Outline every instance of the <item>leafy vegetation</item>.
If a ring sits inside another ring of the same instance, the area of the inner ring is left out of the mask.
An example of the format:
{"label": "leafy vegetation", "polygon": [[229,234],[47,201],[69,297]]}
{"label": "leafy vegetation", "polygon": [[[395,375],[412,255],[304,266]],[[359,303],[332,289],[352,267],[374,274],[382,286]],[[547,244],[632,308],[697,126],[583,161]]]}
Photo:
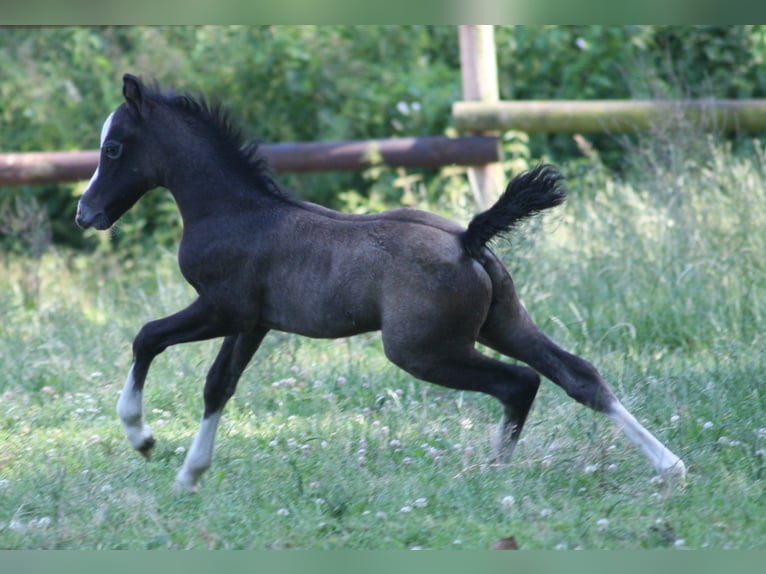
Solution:
{"label": "leafy vegetation", "polygon": [[[108,112],[120,102],[120,77],[126,70],[170,86],[224,100],[253,136],[268,141],[303,141],[442,134],[450,131],[449,106],[461,96],[457,32],[453,26],[345,26],[161,27],[76,27],[0,30],[0,133],[0,152],[91,149],[98,146],[98,130]],[[659,97],[762,97],[766,92],[764,26],[497,26],[496,33],[501,97],[509,99]],[[440,174],[432,172],[402,174],[375,169],[365,174],[324,174],[285,177],[285,183],[303,197],[338,207],[355,208],[370,200],[373,205],[391,205],[412,200],[412,190],[433,200],[442,191]],[[179,225],[167,193],[150,193],[103,245],[172,245]],[[85,183],[3,189],[1,204],[35,197],[49,214],[54,243],[93,248],[100,243],[90,235],[85,238],[70,224],[77,197]],[[571,135],[536,136],[525,142],[532,158],[547,156],[559,163],[583,156]],[[610,169],[624,170],[622,144],[605,135],[590,140]]]}

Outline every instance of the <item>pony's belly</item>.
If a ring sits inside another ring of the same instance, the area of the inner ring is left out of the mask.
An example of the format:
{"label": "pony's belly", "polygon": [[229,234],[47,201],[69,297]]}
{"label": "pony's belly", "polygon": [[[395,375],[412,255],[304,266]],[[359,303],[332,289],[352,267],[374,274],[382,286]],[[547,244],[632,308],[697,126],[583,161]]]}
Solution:
{"label": "pony's belly", "polygon": [[307,304],[294,304],[289,308],[273,309],[268,312],[263,313],[261,324],[271,329],[305,336],[313,338],[323,338],[332,339],[350,336],[380,329],[380,320],[377,312],[369,309],[357,309],[330,304],[320,305]]}

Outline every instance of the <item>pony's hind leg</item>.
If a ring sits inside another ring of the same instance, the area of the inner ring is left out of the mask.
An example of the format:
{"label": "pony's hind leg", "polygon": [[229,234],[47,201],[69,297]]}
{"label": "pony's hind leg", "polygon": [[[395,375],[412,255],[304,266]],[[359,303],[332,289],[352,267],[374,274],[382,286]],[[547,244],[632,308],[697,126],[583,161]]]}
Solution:
{"label": "pony's hind leg", "polygon": [[518,301],[510,297],[505,299],[499,298],[481,332],[480,341],[490,347],[506,355],[522,361],[563,388],[568,395],[584,405],[604,414],[618,426],[625,434],[644,454],[658,473],[663,477],[684,479],[686,471],[684,463],[635,419],[621,403],[593,366],[586,361],[560,348],[543,334],[534,324]]}
{"label": "pony's hind leg", "polygon": [[534,370],[523,367],[513,367],[520,376],[516,380],[519,384],[511,386],[513,392],[502,398],[498,397],[504,408],[502,419],[493,446],[496,461],[502,463],[509,463],[512,456],[537,393],[540,383],[540,377]]}
{"label": "pony's hind leg", "polygon": [[226,337],[217,357],[208,374],[204,392],[205,408],[199,430],[195,437],[176,478],[175,487],[176,492],[196,492],[201,475],[211,466],[216,433],[225,404],[234,394],[239,378],[266,334],[268,330],[260,330],[253,333]]}
{"label": "pony's hind leg", "polygon": [[508,364],[489,358],[476,350],[471,342],[456,344],[419,345],[410,343],[403,345],[393,343],[384,334],[384,346],[387,357],[395,364],[419,379],[453,389],[480,392],[491,395],[500,401],[503,406],[503,416],[498,435],[494,441],[495,461],[508,462],[517,444],[540,384],[540,376],[530,367]]}

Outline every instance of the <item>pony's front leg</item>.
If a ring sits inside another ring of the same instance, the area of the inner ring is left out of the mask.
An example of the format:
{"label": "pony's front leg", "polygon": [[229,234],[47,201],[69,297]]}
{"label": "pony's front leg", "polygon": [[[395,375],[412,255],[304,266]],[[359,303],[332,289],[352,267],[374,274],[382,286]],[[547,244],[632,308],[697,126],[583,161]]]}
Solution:
{"label": "pony's front leg", "polygon": [[155,443],[150,427],[144,422],[143,405],[143,388],[150,365],[154,358],[168,347],[179,343],[203,340],[228,334],[232,327],[212,319],[213,315],[200,299],[183,310],[168,317],[148,323],[140,330],[133,343],[133,363],[117,404],[117,413],[123,425],[129,443],[148,459]]}
{"label": "pony's front leg", "polygon": [[264,329],[250,333],[226,337],[217,357],[208,374],[204,392],[205,408],[199,430],[176,477],[175,492],[196,492],[200,478],[211,465],[216,433],[225,404],[234,394],[239,378],[268,331]]}
{"label": "pony's front leg", "polygon": [[127,438],[132,447],[137,450],[148,459],[155,444],[151,429],[144,421],[142,391],[146,372],[141,380],[137,382],[135,374],[137,365],[134,360],[117,404],[117,412],[123,426]]}

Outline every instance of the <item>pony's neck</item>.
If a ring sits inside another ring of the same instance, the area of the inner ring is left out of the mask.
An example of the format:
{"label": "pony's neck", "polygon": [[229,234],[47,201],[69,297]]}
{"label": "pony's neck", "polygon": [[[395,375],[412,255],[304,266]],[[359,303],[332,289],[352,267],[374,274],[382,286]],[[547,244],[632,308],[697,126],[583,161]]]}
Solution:
{"label": "pony's neck", "polygon": [[275,198],[265,188],[266,180],[259,185],[259,178],[248,175],[242,166],[237,165],[211,146],[204,145],[196,148],[197,153],[185,157],[184,161],[174,162],[174,169],[162,177],[162,186],[167,188],[173,196],[186,226],[202,218],[222,214],[235,213],[262,208],[274,202]]}
{"label": "pony's neck", "polygon": [[250,164],[233,142],[218,133],[216,128],[201,120],[182,115],[168,114],[159,118],[156,126],[157,142],[165,158],[165,171],[159,174],[160,185],[170,190],[177,204],[185,226],[198,219],[218,214],[239,213],[256,209],[272,204],[279,199],[279,194],[274,192],[270,178],[259,171],[259,166]]}

